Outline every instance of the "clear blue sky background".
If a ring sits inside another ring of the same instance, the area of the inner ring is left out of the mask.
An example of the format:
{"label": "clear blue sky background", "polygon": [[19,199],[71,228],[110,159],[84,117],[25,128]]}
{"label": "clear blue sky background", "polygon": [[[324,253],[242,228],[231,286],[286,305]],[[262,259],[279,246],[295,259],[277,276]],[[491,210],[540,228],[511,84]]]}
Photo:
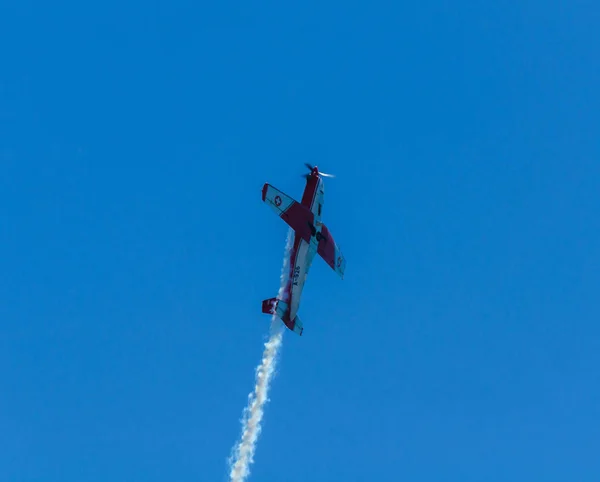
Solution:
{"label": "clear blue sky background", "polygon": [[305,325],[304,337],[286,333],[251,481],[600,481],[600,305],[600,187],[600,73],[597,1],[438,2],[151,2],[53,2],[6,0],[0,5],[0,482],[226,481],[226,459],[239,435],[240,420],[270,322],[260,311],[261,300],[276,295],[287,227],[259,199],[264,181],[300,198],[305,160],[338,177],[327,181],[324,217],[349,262],[344,282],[318,258],[308,278],[300,312]]}

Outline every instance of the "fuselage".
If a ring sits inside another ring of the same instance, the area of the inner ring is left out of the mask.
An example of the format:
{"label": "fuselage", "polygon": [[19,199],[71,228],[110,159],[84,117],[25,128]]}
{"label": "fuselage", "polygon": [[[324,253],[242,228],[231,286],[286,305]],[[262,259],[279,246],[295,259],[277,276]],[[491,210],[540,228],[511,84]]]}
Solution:
{"label": "fuselage", "polygon": [[301,204],[310,210],[314,216],[314,222],[311,228],[312,234],[309,242],[305,241],[302,237],[295,233],[293,245],[290,254],[289,264],[290,268],[289,277],[284,293],[284,299],[288,304],[288,308],[282,319],[288,325],[293,322],[299,309],[301,294],[311,265],[317,251],[321,229],[321,219],[324,196],[324,185],[315,166],[307,179],[307,183],[302,198]]}

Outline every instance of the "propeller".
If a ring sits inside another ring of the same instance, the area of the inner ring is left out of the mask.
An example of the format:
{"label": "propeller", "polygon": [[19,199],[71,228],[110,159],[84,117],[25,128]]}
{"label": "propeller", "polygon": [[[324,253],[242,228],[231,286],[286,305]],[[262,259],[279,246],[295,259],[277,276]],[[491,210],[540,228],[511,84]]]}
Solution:
{"label": "propeller", "polygon": [[[322,172],[319,171],[319,175],[324,177],[333,178],[335,177],[335,175]],[[307,163],[304,163],[305,166],[312,172],[314,168],[311,164]],[[310,174],[306,174],[301,176],[305,178],[305,179],[309,179],[310,178]]]}

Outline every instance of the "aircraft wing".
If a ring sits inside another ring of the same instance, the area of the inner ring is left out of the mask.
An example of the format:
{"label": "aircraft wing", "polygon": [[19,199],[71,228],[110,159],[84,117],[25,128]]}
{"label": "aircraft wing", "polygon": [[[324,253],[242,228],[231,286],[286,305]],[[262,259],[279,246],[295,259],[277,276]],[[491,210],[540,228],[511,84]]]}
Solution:
{"label": "aircraft wing", "polygon": [[262,200],[266,203],[303,239],[309,243],[312,233],[314,217],[312,212],[289,196],[267,183],[265,183],[262,190]]}
{"label": "aircraft wing", "polygon": [[322,224],[321,234],[321,238],[318,245],[318,253],[329,266],[343,279],[346,265],[346,260],[335,242],[333,237],[325,224]]}

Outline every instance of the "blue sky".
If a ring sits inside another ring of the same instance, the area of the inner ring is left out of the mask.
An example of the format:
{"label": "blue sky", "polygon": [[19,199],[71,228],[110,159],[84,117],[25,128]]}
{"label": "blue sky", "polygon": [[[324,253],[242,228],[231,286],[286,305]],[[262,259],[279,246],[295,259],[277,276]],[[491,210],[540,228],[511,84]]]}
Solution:
{"label": "blue sky", "polygon": [[264,181],[300,198],[306,161],[338,176],[326,183],[324,218],[349,263],[343,282],[318,258],[309,274],[300,312],[306,330],[301,338],[287,332],[250,481],[599,481],[600,337],[598,297],[600,254],[600,145],[598,141],[600,68],[596,2],[299,2],[43,2],[7,0],[0,5],[0,191],[2,267],[0,275],[0,481],[225,481],[226,459],[239,434],[241,416],[268,329],[269,317],[260,313],[261,300],[276,295],[287,227],[259,199]]}

